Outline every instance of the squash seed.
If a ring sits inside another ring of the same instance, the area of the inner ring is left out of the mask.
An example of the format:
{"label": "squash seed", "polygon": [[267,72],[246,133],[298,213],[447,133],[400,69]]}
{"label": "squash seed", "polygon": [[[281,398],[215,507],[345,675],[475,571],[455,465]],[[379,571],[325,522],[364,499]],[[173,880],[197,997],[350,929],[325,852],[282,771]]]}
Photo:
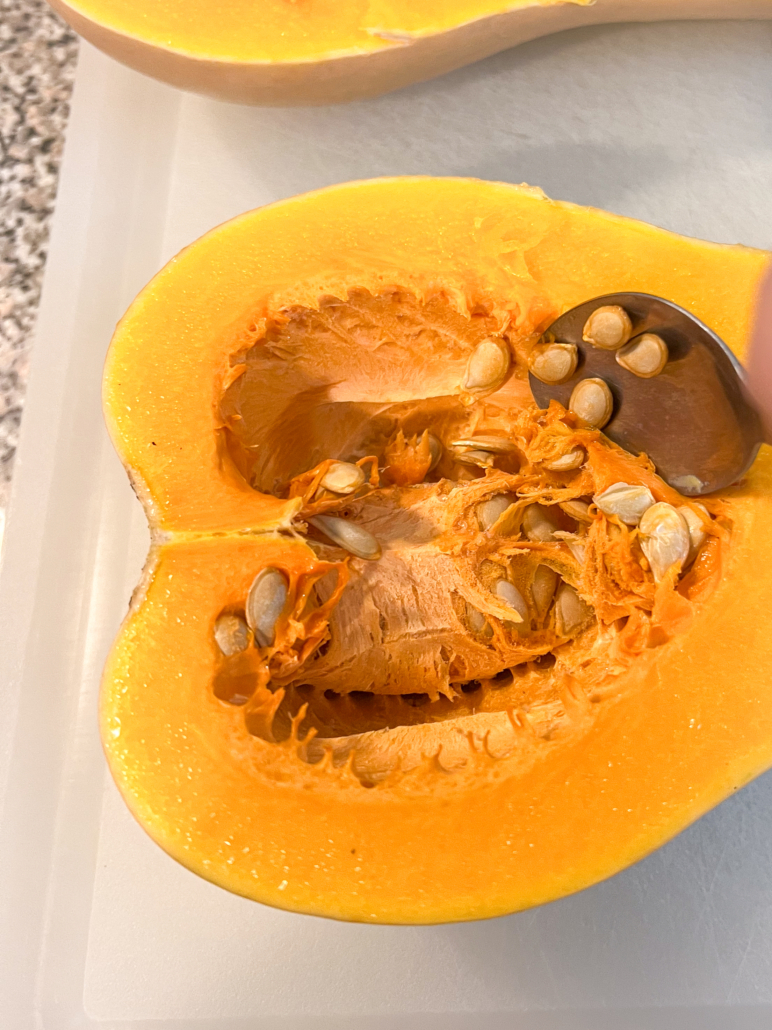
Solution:
{"label": "squash seed", "polygon": [[655,502],[654,497],[648,487],[618,482],[593,497],[593,502],[604,514],[618,517],[624,524],[633,526],[638,525],[643,515]]}
{"label": "squash seed", "polygon": [[615,350],[623,346],[629,339],[632,334],[632,324],[628,314],[620,305],[606,305],[598,308],[591,314],[584,325],[582,339],[593,346],[605,350]]}
{"label": "squash seed", "polygon": [[308,519],[309,523],[325,535],[336,544],[355,556],[365,560],[376,560],[381,557],[382,551],[380,545],[374,536],[367,530],[351,521],[337,516],[317,515]]}
{"label": "squash seed", "polygon": [[[682,516],[686,522],[689,533],[690,541],[689,552],[685,562],[685,566],[690,564],[695,559],[707,536],[703,521],[691,507],[684,505],[676,509]],[[708,511],[702,504],[696,504],[708,517]]]}
{"label": "squash seed", "polygon": [[242,652],[248,648],[251,638],[251,633],[245,621],[239,616],[232,614],[223,614],[216,620],[214,628],[214,636],[219,649],[225,656],[229,657]]}
{"label": "squash seed", "polygon": [[557,588],[559,576],[552,568],[541,563],[535,571],[531,587],[531,591],[536,611],[542,618],[549,608]]}
{"label": "squash seed", "polygon": [[616,353],[615,360],[621,366],[641,378],[651,378],[657,376],[664,368],[667,363],[669,356],[667,345],[660,336],[650,333],[646,333],[628,343]]}
{"label": "squash seed", "polygon": [[589,512],[589,503],[578,499],[574,499],[560,503],[560,507],[564,512],[577,521],[584,522],[592,522],[593,520]]}
{"label": "squash seed", "polygon": [[442,457],[444,448],[439,438],[432,433],[427,431],[429,449],[430,451],[431,462],[428,471],[429,472],[433,471]]}
{"label": "squash seed", "polygon": [[574,536],[571,538],[565,537],[564,541],[574,559],[582,566],[586,559],[586,545],[585,541],[578,537]]}
{"label": "squash seed", "polygon": [[641,548],[650,565],[656,582],[661,581],[669,569],[678,564],[684,565],[688,556],[691,543],[689,529],[683,515],[673,506],[664,502],[659,502],[648,508],[642,517],[639,526],[641,537]]}
{"label": "squash seed", "polygon": [[548,542],[555,539],[554,533],[558,526],[547,508],[536,503],[526,507],[523,513],[522,526],[528,540],[535,542]]}
{"label": "squash seed", "polygon": [[578,594],[574,587],[563,581],[558,590],[556,604],[557,627],[560,634],[564,636],[568,636],[579,628],[588,620],[592,613],[592,609]]}
{"label": "squash seed", "polygon": [[336,494],[343,495],[351,494],[361,487],[365,481],[364,470],[352,463],[335,461],[330,466],[320,482],[322,488]]}
{"label": "squash seed", "polygon": [[284,574],[276,568],[268,567],[259,572],[253,581],[248,594],[246,604],[246,620],[255,637],[257,644],[261,647],[273,646],[276,624],[284,608],[288,592],[288,583]]}
{"label": "squash seed", "polygon": [[[555,539],[566,545],[574,559],[581,565],[584,563],[586,556],[586,538],[575,533],[559,530],[554,533]],[[615,525],[611,528],[618,528]]]}
{"label": "squash seed", "polygon": [[525,623],[528,619],[528,608],[521,592],[516,586],[507,580],[502,578],[495,583],[494,592],[499,599],[501,600],[519,616],[517,623]]}
{"label": "squash seed", "polygon": [[470,465],[482,468],[490,468],[494,466],[495,456],[490,452],[485,450],[475,449],[461,452],[455,455],[455,460],[461,464]]}
{"label": "squash seed", "polygon": [[557,458],[544,462],[544,467],[549,470],[554,471],[570,471],[578,468],[585,463],[587,456],[586,451],[581,447],[576,447]]}
{"label": "squash seed", "polygon": [[515,496],[508,494],[499,494],[491,497],[480,503],[477,507],[477,513],[478,523],[481,530],[486,531],[490,530],[500,517],[515,501]]}
{"label": "squash seed", "polygon": [[462,383],[462,389],[475,393],[485,393],[494,391],[502,384],[509,370],[511,359],[509,348],[501,339],[487,338],[480,343],[472,353],[468,361]]}
{"label": "squash seed", "polygon": [[479,436],[452,441],[451,447],[464,450],[471,449],[478,449],[487,451],[491,453],[500,454],[510,453],[517,450],[517,445],[511,440],[505,437],[499,436]]}
{"label": "squash seed", "polygon": [[547,384],[559,384],[570,378],[576,370],[578,362],[578,349],[574,344],[552,343],[536,346],[532,352],[529,361],[529,370],[538,379]]}
{"label": "squash seed", "polygon": [[610,420],[613,410],[613,397],[607,384],[601,378],[588,378],[579,382],[573,390],[569,403],[569,409],[583,421],[594,428],[601,429]]}
{"label": "squash seed", "polygon": [[690,496],[700,493],[705,484],[704,482],[694,475],[689,474],[673,478],[671,485],[681,493]]}
{"label": "squash seed", "polygon": [[492,636],[493,631],[485,616],[468,602],[466,606],[467,612],[467,619],[469,626],[473,633],[487,638]]}

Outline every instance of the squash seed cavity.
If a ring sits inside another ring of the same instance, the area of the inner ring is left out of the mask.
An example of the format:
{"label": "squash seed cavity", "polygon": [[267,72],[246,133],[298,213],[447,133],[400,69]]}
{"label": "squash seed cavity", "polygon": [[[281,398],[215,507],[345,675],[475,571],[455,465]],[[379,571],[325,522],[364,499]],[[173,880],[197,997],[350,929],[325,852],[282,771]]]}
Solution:
{"label": "squash seed cavity", "polygon": [[[387,744],[389,731],[457,723],[458,727],[505,726],[509,735],[527,718],[536,739],[567,731],[572,721],[559,687],[568,673],[599,697],[609,676],[608,647],[629,623],[637,628],[615,652],[624,668],[638,660],[637,646],[654,653],[640,622],[654,624],[656,591],[675,588],[687,566],[690,580],[701,574],[697,556],[717,530],[713,516],[695,503],[657,504],[650,472],[598,433],[614,414],[612,393],[603,379],[582,379],[573,391],[568,412],[555,403],[545,412],[526,401],[528,371],[545,382],[563,382],[577,371],[577,349],[569,344],[520,341],[480,304],[471,317],[440,296],[425,302],[398,288],[376,296],[356,289],[345,298],[321,298],[318,310],[293,308],[281,313],[246,356],[245,371],[228,390],[221,408],[229,453],[248,484],[277,498],[300,497],[302,508],[286,533],[304,537],[320,573],[271,567],[259,571],[244,599],[245,613],[224,611],[215,622],[214,637],[224,671],[213,685],[217,698],[243,706],[249,731],[273,741],[313,731],[320,746],[302,752],[314,762],[330,749],[336,764],[364,745],[384,755],[374,780],[398,764],[409,733]],[[616,353],[616,361],[634,375],[650,375],[653,367],[622,308],[596,310],[584,329],[585,342]],[[349,571],[345,588],[322,571],[335,565]],[[273,712],[268,724],[251,716],[252,710]],[[620,478],[608,485],[611,466]]]}

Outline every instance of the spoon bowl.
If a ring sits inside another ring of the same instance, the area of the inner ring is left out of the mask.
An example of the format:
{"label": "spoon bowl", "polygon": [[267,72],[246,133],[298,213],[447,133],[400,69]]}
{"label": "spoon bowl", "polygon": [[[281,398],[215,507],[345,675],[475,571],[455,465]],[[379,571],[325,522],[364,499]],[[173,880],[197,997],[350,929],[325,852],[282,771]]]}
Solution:
{"label": "spoon bowl", "polygon": [[[607,295],[584,302],[559,317],[543,335],[543,342],[570,343],[578,348],[578,365],[572,377],[558,384],[546,384],[529,373],[531,391],[539,407],[546,408],[554,398],[567,408],[575,386],[587,377],[605,380],[613,397],[613,413],[602,431],[613,441],[632,453],[647,453],[664,480],[684,495],[700,496],[736,483],[752,464],[763,438],[762,422],[744,391],[742,366],[720,338],[688,311],[669,301],[645,293],[627,292]],[[645,333],[657,334],[668,347],[668,360],[663,370],[651,378],[642,378],[617,363],[616,351],[604,350],[582,340],[585,322],[599,306],[618,305],[628,313],[633,327],[631,341]]]}

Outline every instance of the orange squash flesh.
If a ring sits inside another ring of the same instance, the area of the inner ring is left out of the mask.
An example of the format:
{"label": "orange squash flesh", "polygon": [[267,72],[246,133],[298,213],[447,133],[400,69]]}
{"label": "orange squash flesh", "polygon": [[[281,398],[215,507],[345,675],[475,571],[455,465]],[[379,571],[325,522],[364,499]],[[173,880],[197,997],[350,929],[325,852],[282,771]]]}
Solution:
{"label": "orange squash flesh", "polygon": [[762,18],[772,16],[768,0],[594,0],[426,0],[371,0],[367,3],[350,0],[235,0],[215,6],[208,0],[49,0],[52,6],[87,40],[127,65],[177,86],[235,102],[266,104],[322,104],[372,96],[439,75],[519,43],[576,26],[608,22],[698,18]]}
{"label": "orange squash flesh", "polygon": [[[360,921],[414,923],[483,918],[539,904],[596,882],[641,857],[772,764],[772,664],[768,645],[772,584],[757,572],[772,553],[772,462],[765,448],[744,482],[722,496],[732,528],[720,579],[671,640],[658,640],[596,699],[581,690],[563,690],[564,728],[552,735],[535,735],[517,715],[508,723],[509,747],[500,753],[473,719],[397,731],[418,757],[376,779],[363,776],[354,752],[339,764],[331,754],[313,763],[301,716],[290,733],[249,732],[242,707],[221,701],[212,689],[222,663],[211,632],[219,612],[240,607],[257,570],[271,566],[308,580],[320,564],[313,548],[287,530],[302,501],[273,498],[246,486],[223,444],[221,399],[238,373],[238,354],[254,344],[267,320],[298,304],[315,310],[321,297],[366,289],[376,294],[397,284],[423,298],[441,291],[462,310],[509,311],[512,333],[531,338],[558,313],[591,296],[629,289],[663,295],[694,312],[742,355],[757,282],[769,259],[763,252],[703,243],[604,213],[549,201],[535,189],[468,180],[418,178],[349,183],[252,212],[214,230],[170,262],[139,296],[117,328],[107,360],[104,393],[109,430],[149,515],[154,542],[146,573],[106,666],[100,724],[111,771],[133,813],[162,848],[200,875],[247,897],[294,910]],[[463,758],[445,763],[431,740],[466,740]]]}

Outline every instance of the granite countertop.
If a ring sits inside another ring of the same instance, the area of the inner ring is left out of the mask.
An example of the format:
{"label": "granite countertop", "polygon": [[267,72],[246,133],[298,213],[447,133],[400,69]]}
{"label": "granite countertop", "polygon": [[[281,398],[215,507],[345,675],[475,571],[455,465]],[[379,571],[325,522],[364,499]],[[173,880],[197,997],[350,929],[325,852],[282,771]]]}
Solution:
{"label": "granite countertop", "polygon": [[0,539],[10,488],[11,475],[23,408],[24,393],[58,177],[77,53],[77,37],[42,0],[0,0],[0,485]]}

